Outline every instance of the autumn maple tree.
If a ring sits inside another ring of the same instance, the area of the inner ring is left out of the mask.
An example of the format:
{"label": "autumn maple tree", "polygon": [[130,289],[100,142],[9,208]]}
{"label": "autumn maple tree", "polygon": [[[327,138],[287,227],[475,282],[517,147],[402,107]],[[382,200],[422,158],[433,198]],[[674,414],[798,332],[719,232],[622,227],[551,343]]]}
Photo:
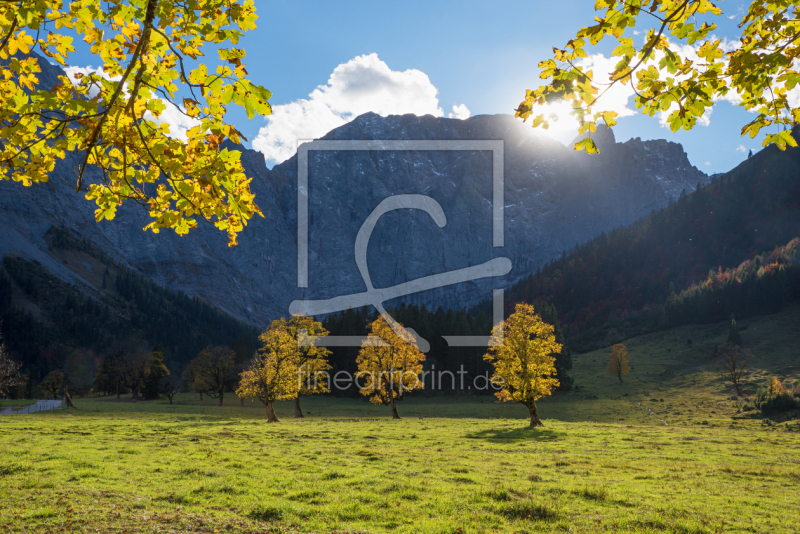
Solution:
{"label": "autumn maple tree", "polygon": [[316,346],[309,342],[304,343],[302,339],[309,336],[318,337],[327,336],[329,332],[324,328],[320,322],[311,317],[303,315],[295,315],[288,321],[288,327],[291,334],[296,343],[296,360],[300,381],[298,393],[294,400],[295,404],[295,418],[304,418],[300,404],[300,396],[325,393],[329,392],[327,379],[325,373],[332,368],[327,360],[331,353],[327,348]]}
{"label": "autumn maple tree", "polygon": [[622,375],[627,374],[630,370],[629,360],[627,358],[627,347],[623,344],[614,344],[612,347],[609,357],[608,366],[607,368],[609,373],[618,377],[619,381],[623,382]]}
{"label": "autumn maple tree", "polygon": [[509,401],[521,403],[528,408],[530,416],[530,427],[543,426],[538,414],[536,401],[551,394],[560,383],[556,376],[555,357],[562,350],[562,345],[556,342],[553,326],[543,321],[532,305],[521,303],[516,305],[515,312],[504,321],[493,328],[490,348],[484,359],[492,363],[494,367],[494,373],[491,380],[494,385],[502,388],[494,394],[501,401]]}
{"label": "autumn maple tree", "polygon": [[240,375],[240,381],[236,394],[242,398],[256,398],[264,404],[269,423],[279,421],[274,411],[274,402],[278,400],[288,400],[293,399],[298,395],[300,379],[298,375],[297,354],[297,344],[285,319],[281,318],[272,322],[265,332],[258,337],[262,344],[248,366]]}
{"label": "autumn maple tree", "polygon": [[[50,180],[58,162],[73,152],[80,160],[70,176],[57,175],[97,204],[96,221],[114,218],[120,205],[130,200],[149,212],[150,222],[145,228],[156,232],[165,227],[184,235],[201,220],[210,221],[227,234],[231,247],[248,220],[260,213],[237,151],[220,148],[225,138],[239,144],[245,137],[224,119],[230,105],[242,106],[249,117],[270,114],[270,91],[249,81],[243,61],[246,51],[235,47],[244,32],[255,28],[257,18],[254,0],[193,0],[187,3],[170,0],[19,0],[0,3],[0,178],[29,186]],[[74,74],[75,82],[63,74],[52,88],[40,85],[41,62],[48,61],[67,66],[75,37],[85,42],[102,67],[89,75]],[[192,122],[183,140],[165,119],[164,112],[169,108]],[[206,48],[212,48],[223,64],[211,69],[201,61]],[[85,171],[93,167],[99,170],[91,179]]]}
{"label": "autumn maple tree", "polygon": [[[719,99],[727,97],[754,114],[753,119],[742,127],[741,134],[755,137],[762,128],[771,127],[765,137],[764,146],[773,143],[781,149],[797,145],[791,134],[792,125],[800,122],[800,106],[787,94],[800,83],[800,73],[796,67],[800,54],[800,4],[786,0],[754,0],[738,23],[742,35],[729,47],[713,34],[717,27],[714,19],[724,14],[719,6],[708,0],[596,0],[594,8],[598,13],[593,24],[583,28],[561,48],[553,48],[553,57],[540,62],[540,77],[549,82],[533,90],[528,90],[515,115],[526,120],[532,117],[533,126],[547,128],[554,119],[547,106],[556,102],[566,102],[579,123],[579,133],[594,132],[600,119],[609,127],[615,126],[617,113],[604,108],[603,96],[615,85],[627,85],[633,90],[635,106],[649,116],[668,111],[667,123],[673,131],[692,129]],[[596,73],[586,67],[587,49],[609,41],[614,45],[612,56],[618,60],[610,72]],[[575,149],[593,153],[599,151],[593,140],[587,137],[576,143]]]}
{"label": "autumn maple tree", "polygon": [[356,375],[361,394],[368,397],[371,403],[391,406],[392,418],[400,419],[395,403],[403,400],[408,392],[417,389],[421,389],[424,385],[418,376],[422,373],[425,356],[416,346],[412,334],[403,329],[401,324],[398,333],[381,316],[369,325],[370,334],[363,342],[357,358],[358,371]]}

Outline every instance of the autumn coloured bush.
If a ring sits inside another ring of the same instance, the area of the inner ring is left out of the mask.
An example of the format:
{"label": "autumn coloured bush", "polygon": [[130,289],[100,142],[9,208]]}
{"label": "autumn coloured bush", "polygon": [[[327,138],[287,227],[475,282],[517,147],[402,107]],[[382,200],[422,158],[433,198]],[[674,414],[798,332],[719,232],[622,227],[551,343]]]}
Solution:
{"label": "autumn coloured bush", "polygon": [[796,387],[792,389],[788,389],[777,377],[773,377],[771,381],[770,386],[766,389],[759,389],[755,402],[755,406],[766,416],[797,410],[800,410],[800,390]]}

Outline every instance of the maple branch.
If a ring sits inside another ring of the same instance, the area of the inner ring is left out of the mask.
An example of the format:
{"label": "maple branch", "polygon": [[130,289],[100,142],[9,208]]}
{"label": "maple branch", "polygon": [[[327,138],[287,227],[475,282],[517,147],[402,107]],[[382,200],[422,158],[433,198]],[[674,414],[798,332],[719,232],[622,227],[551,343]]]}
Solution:
{"label": "maple branch", "polygon": [[1,50],[6,47],[7,44],[10,38],[13,34],[17,27],[17,22],[16,15],[13,19],[11,27],[8,33],[3,40],[3,41],[0,45],[0,50]]}
{"label": "maple branch", "polygon": [[94,130],[85,150],[86,154],[82,163],[76,185],[76,190],[80,191],[82,184],[82,180],[89,158],[91,152],[96,145],[99,134],[108,117],[108,113],[122,92],[126,81],[138,61],[150,31],[152,27],[158,0],[148,0],[146,15],[144,21],[144,30],[130,62],[107,106],[100,120]]}

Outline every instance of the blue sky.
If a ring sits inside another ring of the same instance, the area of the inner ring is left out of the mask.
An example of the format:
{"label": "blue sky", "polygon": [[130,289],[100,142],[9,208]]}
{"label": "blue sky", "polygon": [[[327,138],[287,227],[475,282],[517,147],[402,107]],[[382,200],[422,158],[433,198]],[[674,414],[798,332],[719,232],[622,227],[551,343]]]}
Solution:
{"label": "blue sky", "polygon": [[[436,108],[443,117],[453,113],[452,105],[465,106],[471,115],[512,113],[527,89],[539,85],[537,62],[550,56],[552,46],[562,46],[581,27],[591,23],[594,13],[591,0],[525,1],[422,1],[390,2],[344,1],[336,2],[279,0],[270,2],[256,1],[259,12],[258,29],[248,33],[240,43],[247,51],[246,65],[252,79],[273,92],[272,105],[285,114],[271,126],[271,135],[256,142],[257,147],[305,134],[315,136],[369,108],[384,114],[400,109],[422,112]],[[674,134],[660,124],[658,117],[629,116],[621,118],[614,130],[619,142],[638,136],[644,139],[666,139],[683,144],[692,163],[707,173],[727,171],[746,158],[746,150],[758,151],[762,139],[741,138],[738,131],[753,115],[724,101],[716,105],[707,126],[698,125],[692,132]],[[394,94],[376,93],[371,97],[355,99],[340,87],[352,88],[355,71],[361,84],[368,76],[392,78]],[[744,2],[728,0],[721,3],[725,16],[713,18],[719,24],[718,37],[735,38]],[[248,120],[243,112],[234,111],[231,116],[236,126],[253,142],[267,122],[263,117]],[[83,50],[71,58],[72,64],[97,65],[98,61]],[[336,83],[328,85],[333,72],[339,73]],[[320,86],[329,86],[312,97],[308,96]],[[562,139],[571,138],[573,132],[561,132]],[[609,47],[596,50],[608,55]],[[634,109],[632,98],[627,107]]]}

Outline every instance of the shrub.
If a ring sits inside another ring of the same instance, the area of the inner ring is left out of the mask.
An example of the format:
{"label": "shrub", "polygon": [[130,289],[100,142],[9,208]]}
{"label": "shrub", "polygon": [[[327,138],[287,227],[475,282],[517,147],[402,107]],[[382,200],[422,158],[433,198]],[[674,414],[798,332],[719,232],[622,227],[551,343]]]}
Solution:
{"label": "shrub", "polygon": [[788,392],[777,378],[773,378],[771,383],[769,389],[759,389],[754,403],[763,415],[768,415],[800,409],[800,398],[796,393]]}

